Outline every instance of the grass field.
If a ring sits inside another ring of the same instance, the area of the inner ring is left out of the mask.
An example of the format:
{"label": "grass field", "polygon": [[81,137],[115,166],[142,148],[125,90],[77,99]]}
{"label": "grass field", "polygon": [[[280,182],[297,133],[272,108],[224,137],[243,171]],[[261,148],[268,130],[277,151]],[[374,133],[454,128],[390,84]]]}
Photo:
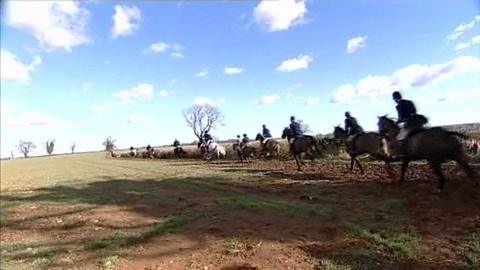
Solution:
{"label": "grass field", "polygon": [[322,160],[309,165],[305,172],[297,173],[292,162],[258,161],[248,164],[241,164],[230,161],[212,162],[191,160],[111,159],[100,153],[1,161],[1,269],[480,269],[480,191],[458,171],[450,165],[446,166],[449,182],[443,195],[431,194],[435,183],[426,165],[414,165],[409,174],[410,182],[401,184],[389,181],[380,163],[365,163],[366,175],[345,172],[346,162],[337,160]]}

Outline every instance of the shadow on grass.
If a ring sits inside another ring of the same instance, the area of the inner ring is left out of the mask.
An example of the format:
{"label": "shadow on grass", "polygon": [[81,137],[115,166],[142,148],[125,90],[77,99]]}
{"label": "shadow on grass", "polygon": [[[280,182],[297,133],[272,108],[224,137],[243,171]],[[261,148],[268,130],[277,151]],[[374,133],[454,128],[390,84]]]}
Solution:
{"label": "shadow on grass", "polygon": [[[102,251],[111,255],[116,249],[132,247],[151,242],[154,238],[173,233],[187,237],[195,243],[205,242],[205,236],[213,234],[223,238],[250,236],[273,241],[298,241],[300,236],[307,242],[322,241],[326,243],[336,243],[344,235],[356,240],[346,247],[320,248],[307,244],[301,247],[310,255],[317,258],[320,264],[358,265],[353,269],[373,269],[377,268],[392,269],[394,265],[421,265],[415,255],[417,234],[408,227],[415,223],[407,218],[405,193],[391,186],[376,182],[346,182],[339,185],[332,185],[322,182],[306,185],[287,186],[280,183],[270,184],[263,189],[257,187],[263,183],[240,183],[228,178],[216,177],[193,177],[160,179],[150,178],[131,180],[105,177],[94,182],[76,186],[56,186],[38,189],[29,194],[9,193],[2,195],[2,202],[11,206],[9,211],[25,204],[41,205],[47,203],[53,203],[63,206],[81,205],[86,207],[65,211],[32,215],[22,219],[9,219],[7,214],[2,217],[2,226],[6,229],[27,229],[52,218],[65,217],[105,206],[118,206],[155,221],[144,222],[140,225],[121,224],[117,225],[99,223],[94,226],[115,230],[110,235],[99,237],[88,235],[76,241],[87,251]],[[37,246],[27,245],[7,252],[1,256],[12,261],[33,258],[30,251],[43,245],[39,242]],[[72,221],[66,225],[46,226],[44,230],[92,230],[92,224]],[[54,247],[55,252],[38,251],[39,257],[48,258],[60,254],[71,244],[65,244]],[[223,170],[248,174],[262,172],[266,170],[228,169]],[[326,226],[338,226],[341,236],[332,235],[329,230],[322,230]],[[320,199],[306,202],[299,197],[306,195]],[[286,193],[278,194],[270,190],[283,189]],[[471,261],[475,260],[476,253],[471,253]],[[436,203],[439,209],[445,206],[441,203]],[[418,188],[418,192],[425,192],[424,188]]]}

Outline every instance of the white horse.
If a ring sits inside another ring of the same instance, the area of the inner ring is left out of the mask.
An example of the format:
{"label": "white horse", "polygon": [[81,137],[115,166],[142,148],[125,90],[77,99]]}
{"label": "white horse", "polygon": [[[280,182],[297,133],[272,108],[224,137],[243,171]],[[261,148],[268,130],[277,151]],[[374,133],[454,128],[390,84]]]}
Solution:
{"label": "white horse", "polygon": [[215,157],[216,159],[225,158],[226,154],[226,151],[224,147],[217,143],[213,142],[212,142],[207,145],[206,146],[206,154],[211,157]]}

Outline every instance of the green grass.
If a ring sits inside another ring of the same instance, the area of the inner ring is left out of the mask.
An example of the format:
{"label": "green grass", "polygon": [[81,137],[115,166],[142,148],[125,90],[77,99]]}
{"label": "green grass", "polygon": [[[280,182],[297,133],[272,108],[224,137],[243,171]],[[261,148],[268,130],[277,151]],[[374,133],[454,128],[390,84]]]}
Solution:
{"label": "green grass", "polygon": [[215,199],[219,205],[238,209],[259,210],[272,210],[292,216],[303,217],[307,218],[312,216],[325,217],[332,213],[330,208],[307,204],[299,202],[285,200],[283,199],[268,197],[244,193],[237,193]]}
{"label": "green grass", "polygon": [[128,247],[136,245],[145,242],[154,237],[163,235],[168,234],[174,232],[178,230],[182,227],[187,224],[188,221],[194,219],[198,215],[189,213],[190,214],[180,214],[170,217],[167,221],[163,222],[156,222],[151,225],[146,231],[138,233],[130,234],[126,234],[120,231],[116,232],[112,237],[101,239],[90,240],[85,243],[85,249],[90,250],[106,249],[107,250],[114,250],[121,247]]}
{"label": "green grass", "polygon": [[16,268],[16,266],[20,261],[25,267],[25,269],[37,269],[46,267],[53,263],[54,256],[67,252],[66,248],[52,244],[48,244],[36,242],[17,242],[9,243],[2,242],[0,247],[2,262],[2,268]]}
{"label": "green grass", "polygon": [[375,254],[383,254],[387,257],[397,260],[404,258],[415,258],[416,236],[409,232],[397,232],[387,231],[373,232],[367,228],[363,227],[359,225],[350,223],[346,225],[347,230],[357,236],[365,240],[369,243],[369,249]]}
{"label": "green grass", "polygon": [[344,227],[351,234],[367,242],[369,252],[373,258],[379,254],[391,260],[410,259],[416,257],[416,251],[417,235],[409,229],[405,227],[406,221],[402,212],[402,208],[405,202],[401,199],[392,198],[381,201],[368,201],[365,211],[359,216],[345,223]]}

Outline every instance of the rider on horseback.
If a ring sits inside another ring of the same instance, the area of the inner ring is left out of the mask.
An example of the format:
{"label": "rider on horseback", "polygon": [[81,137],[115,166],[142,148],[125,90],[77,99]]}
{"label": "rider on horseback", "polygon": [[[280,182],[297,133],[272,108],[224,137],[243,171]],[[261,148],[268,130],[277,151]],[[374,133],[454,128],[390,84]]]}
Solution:
{"label": "rider on horseback", "polygon": [[351,116],[350,112],[346,111],[345,114],[346,119],[345,120],[345,129],[347,132],[347,134],[348,136],[357,134],[363,132],[363,128],[360,126],[355,118]]}
{"label": "rider on horseback", "polygon": [[400,131],[397,137],[397,140],[401,141],[405,140],[413,129],[419,128],[426,124],[428,120],[422,115],[417,114],[416,108],[413,102],[409,100],[403,99],[399,91],[395,91],[392,95],[393,99],[397,104],[396,109],[398,114],[398,118],[397,123],[403,123],[403,127]]}
{"label": "rider on horseback", "polygon": [[207,145],[211,143],[213,139],[211,135],[210,135],[207,130],[204,134],[203,139],[205,144]]}
{"label": "rider on horseback", "polygon": [[241,142],[241,146],[242,148],[246,147],[248,143],[250,140],[247,135],[248,134],[243,134],[243,137]]}
{"label": "rider on horseback", "polygon": [[263,124],[262,127],[262,134],[265,139],[269,138],[273,137],[272,136],[269,129],[267,128],[265,124]]}
{"label": "rider on horseback", "polygon": [[289,142],[290,144],[290,150],[292,150],[293,143],[295,140],[303,135],[303,133],[301,129],[300,123],[299,123],[296,121],[294,116],[291,116],[290,119],[290,123],[289,127],[291,132],[291,136],[292,136]]}
{"label": "rider on horseback", "polygon": [[177,148],[178,147],[180,146],[180,143],[176,138],[173,143],[173,147]]}

